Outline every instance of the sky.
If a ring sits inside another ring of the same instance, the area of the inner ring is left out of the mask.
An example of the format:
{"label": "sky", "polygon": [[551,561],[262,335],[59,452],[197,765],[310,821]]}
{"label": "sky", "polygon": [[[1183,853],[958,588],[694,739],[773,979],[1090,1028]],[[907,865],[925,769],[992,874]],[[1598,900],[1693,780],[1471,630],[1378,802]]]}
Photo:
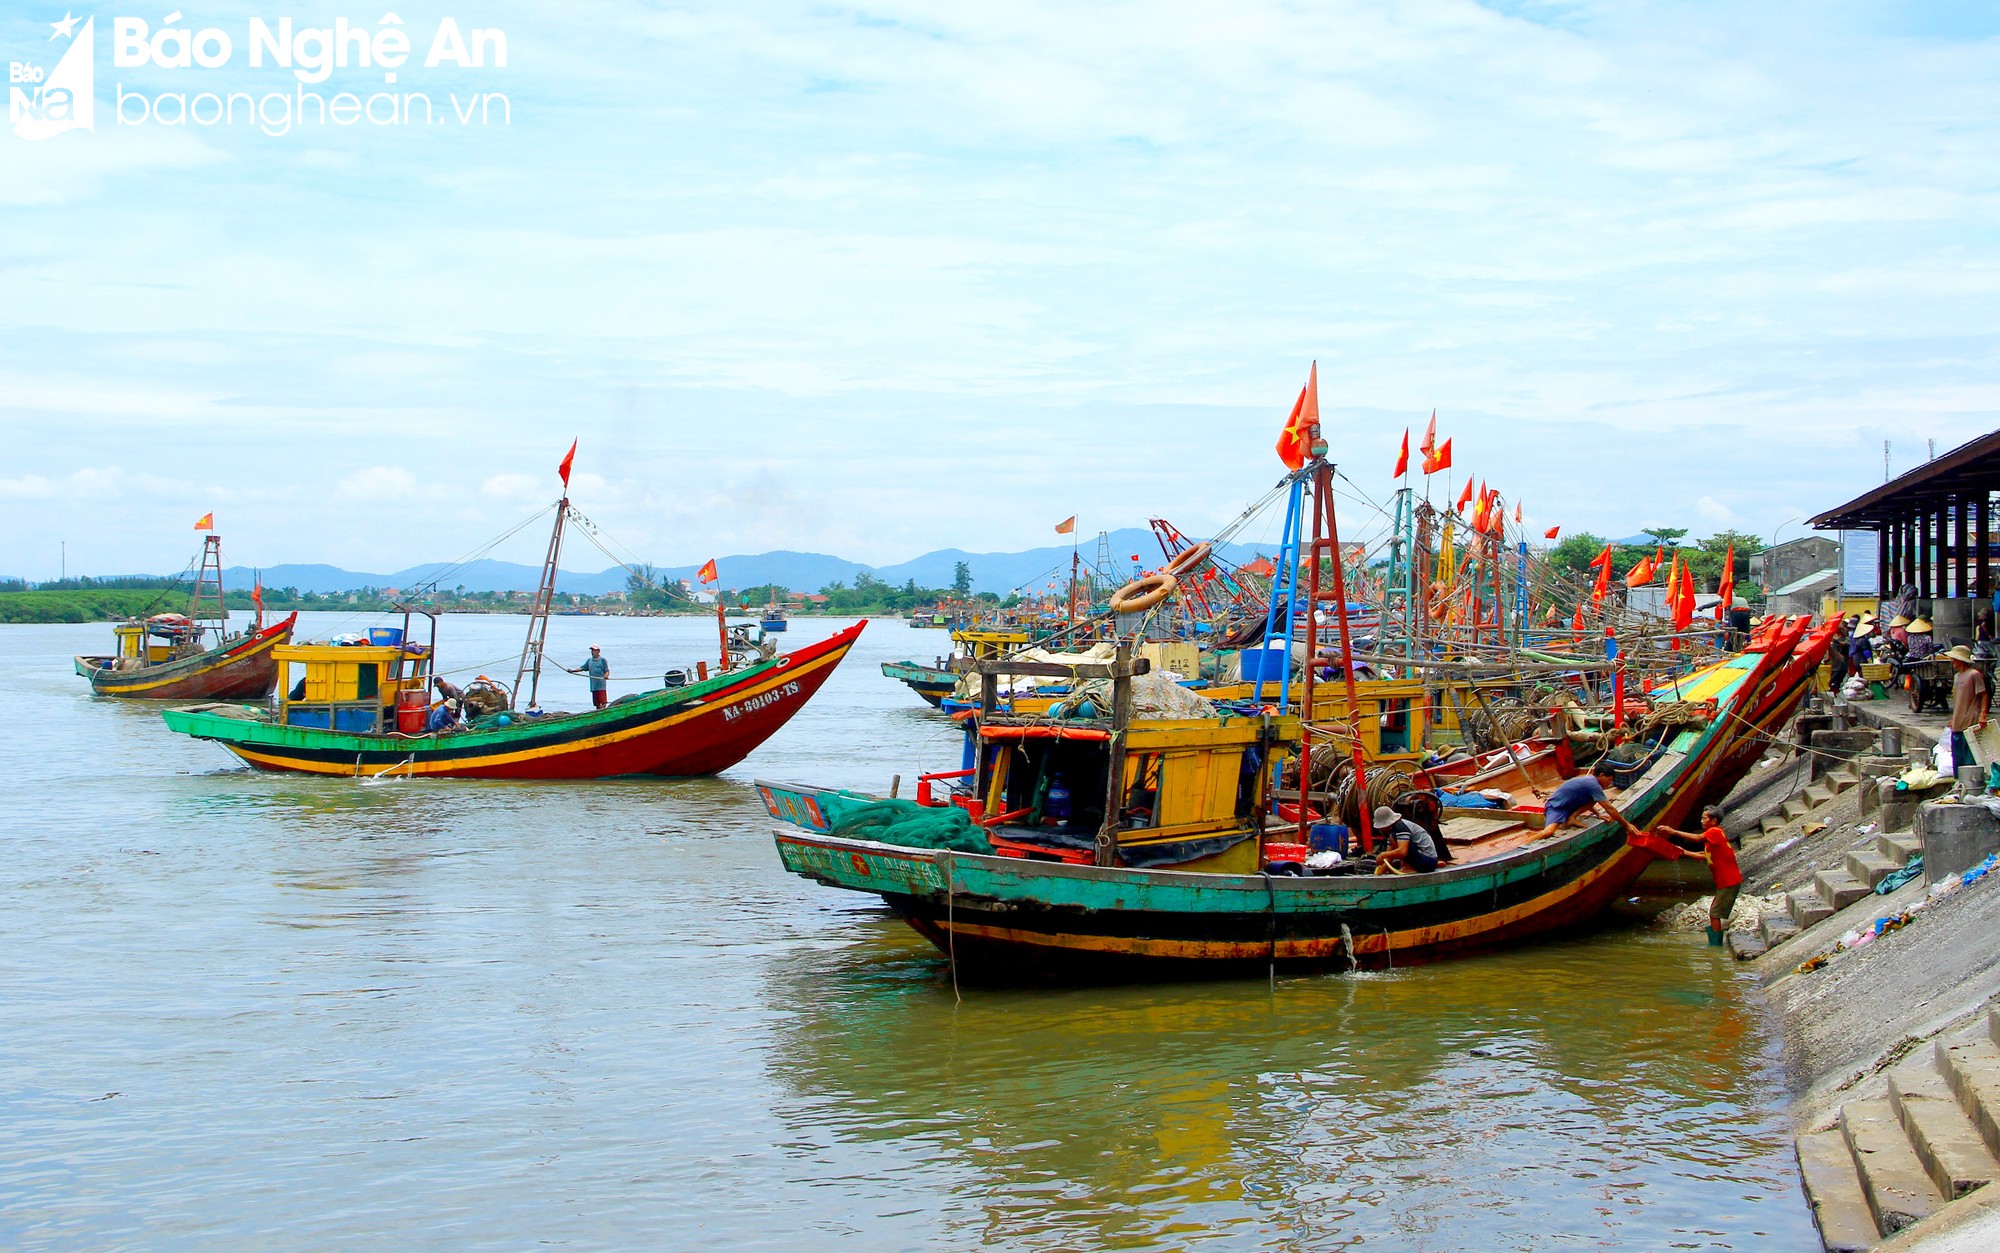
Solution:
{"label": "sky", "polygon": [[[2000,408],[2000,9],[1937,3],[1108,3],[619,3],[416,5],[394,9],[415,52],[389,87],[382,66],[351,64],[318,84],[249,57],[251,19],[388,30],[382,17],[314,3],[200,3],[178,25],[228,33],[233,56],[217,68],[115,65],[114,21],[161,23],[169,7],[85,9],[11,0],[0,13],[4,57],[49,68],[68,44],[51,23],[95,17],[95,126],[32,141],[0,132],[0,576],[108,573],[179,570],[197,547],[192,520],[214,510],[230,564],[313,562],[382,571],[469,553],[557,497],[556,461],[578,440],[573,503],[632,554],[665,565],[785,547],[886,564],[943,546],[993,552],[1047,544],[1070,514],[1084,534],[1163,516],[1197,536],[1225,525],[1283,474],[1272,443],[1313,362],[1332,455],[1363,497],[1386,499],[1398,440],[1435,410],[1458,467],[1434,498],[1475,474],[1522,502],[1530,525],[1621,536],[1652,525],[1796,536],[1805,516],[1845,501],[1895,473],[1993,428]],[[424,92],[446,116],[427,125],[164,125],[134,116],[164,94]],[[505,34],[506,65],[420,65],[444,19]],[[524,532],[493,556],[538,562],[543,538]],[[490,91],[483,119],[457,124],[461,101]]]}

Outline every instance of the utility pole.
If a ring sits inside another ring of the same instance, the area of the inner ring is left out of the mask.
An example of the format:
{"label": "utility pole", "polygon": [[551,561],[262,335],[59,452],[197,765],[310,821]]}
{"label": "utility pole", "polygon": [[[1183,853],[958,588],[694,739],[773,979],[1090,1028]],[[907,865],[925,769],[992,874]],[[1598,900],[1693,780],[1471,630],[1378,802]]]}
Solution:
{"label": "utility pole", "polygon": [[66,580],[66,539],[61,542],[61,552],[59,570],[59,581]]}
{"label": "utility pole", "polygon": [[1884,439],[1884,483],[1890,482],[1890,452],[1891,446],[1890,441]]}

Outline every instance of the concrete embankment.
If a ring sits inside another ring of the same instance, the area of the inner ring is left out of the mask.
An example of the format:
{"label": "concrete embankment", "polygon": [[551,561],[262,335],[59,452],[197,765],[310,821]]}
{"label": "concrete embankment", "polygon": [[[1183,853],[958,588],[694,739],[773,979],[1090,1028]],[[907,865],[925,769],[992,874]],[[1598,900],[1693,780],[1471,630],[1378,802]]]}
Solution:
{"label": "concrete embankment", "polygon": [[[1803,716],[1792,734],[1803,752],[1776,748],[1728,800],[1729,825],[1748,834],[1743,846],[1744,895],[1763,897],[1761,917],[1738,912],[1729,946],[1756,970],[1782,1026],[1803,1177],[1826,1248],[1833,1250],[2000,1248],[2000,1001],[2000,867],[1981,873],[1987,855],[2000,849],[2000,799],[1959,793],[1947,779],[1924,785],[1934,730],[1862,706]],[[1903,752],[1889,757],[1877,721],[1896,724]]]}

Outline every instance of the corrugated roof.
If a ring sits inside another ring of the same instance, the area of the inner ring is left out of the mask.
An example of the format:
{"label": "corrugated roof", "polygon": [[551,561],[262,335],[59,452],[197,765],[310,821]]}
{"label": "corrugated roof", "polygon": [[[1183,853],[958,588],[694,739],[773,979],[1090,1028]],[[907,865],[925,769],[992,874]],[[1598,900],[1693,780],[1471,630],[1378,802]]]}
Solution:
{"label": "corrugated roof", "polygon": [[1808,591],[1819,590],[1816,585],[1822,583],[1832,584],[1838,577],[1840,572],[1837,567],[1825,569],[1803,577],[1774,591],[1772,596],[1790,595]]}
{"label": "corrugated roof", "polygon": [[1900,476],[1878,488],[1811,519],[1810,525],[1820,530],[1841,529],[1880,530],[1887,522],[1898,521],[1920,508],[1931,508],[1955,496],[1974,496],[2000,489],[2000,430],[1971,441]]}

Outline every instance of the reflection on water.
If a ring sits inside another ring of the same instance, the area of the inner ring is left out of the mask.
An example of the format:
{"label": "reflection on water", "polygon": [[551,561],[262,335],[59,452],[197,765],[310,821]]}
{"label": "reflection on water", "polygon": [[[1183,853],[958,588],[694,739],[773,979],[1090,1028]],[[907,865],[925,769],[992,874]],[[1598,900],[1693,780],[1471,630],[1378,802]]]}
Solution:
{"label": "reflection on water", "polygon": [[[0,671],[16,704],[0,727],[8,856],[0,862],[0,1103],[0,1244],[58,1247],[566,1244],[719,1248],[1509,1248],[1812,1247],[1762,1035],[1742,982],[1705,947],[1617,928],[1520,952],[1378,975],[1124,989],[953,992],[944,960],[870,901],[782,876],[750,780],[755,774],[873,788],[957,761],[950,726],[876,671],[880,660],[935,654],[939,636],[880,622],[810,708],[750,762],[721,778],[542,785],[305,779],[244,771],[219,749],[166,735],[152,710],[84,696],[66,657],[95,644],[104,627],[0,628]],[[551,655],[600,641],[620,674],[651,673],[702,654],[712,623],[557,619]],[[519,644],[519,619],[447,619],[445,657],[491,658]],[[582,681],[553,675],[550,704],[582,704]],[[833,629],[795,621],[795,641]]]}

